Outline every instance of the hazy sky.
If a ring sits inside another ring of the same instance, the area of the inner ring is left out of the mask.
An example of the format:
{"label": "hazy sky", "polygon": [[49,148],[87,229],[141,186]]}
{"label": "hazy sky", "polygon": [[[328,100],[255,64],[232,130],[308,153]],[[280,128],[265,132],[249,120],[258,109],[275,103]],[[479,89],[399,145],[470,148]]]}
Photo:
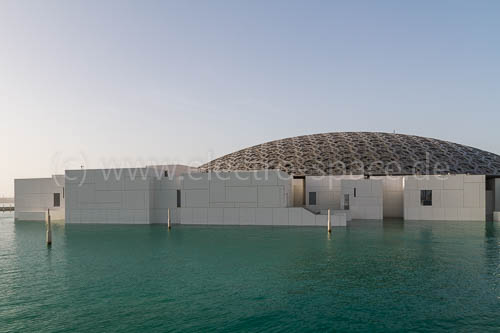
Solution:
{"label": "hazy sky", "polygon": [[138,165],[153,163],[199,163],[248,146],[286,137],[333,131],[392,131],[444,139],[500,153],[500,1],[310,1],[95,1],[12,1],[0,0],[0,195],[13,195],[13,178],[49,176],[66,168]]}

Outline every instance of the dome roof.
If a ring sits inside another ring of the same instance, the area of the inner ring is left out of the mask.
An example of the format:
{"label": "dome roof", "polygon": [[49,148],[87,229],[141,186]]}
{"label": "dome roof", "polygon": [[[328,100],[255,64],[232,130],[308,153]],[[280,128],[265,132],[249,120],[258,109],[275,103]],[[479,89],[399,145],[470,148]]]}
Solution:
{"label": "dome roof", "polygon": [[435,174],[459,174],[500,175],[500,156],[489,152],[466,146],[436,139],[400,134],[365,132],[337,132],[300,136],[273,141],[240,150],[216,159],[199,167],[204,171],[228,171],[274,169],[278,169],[296,176],[313,175],[370,174],[374,175]]}

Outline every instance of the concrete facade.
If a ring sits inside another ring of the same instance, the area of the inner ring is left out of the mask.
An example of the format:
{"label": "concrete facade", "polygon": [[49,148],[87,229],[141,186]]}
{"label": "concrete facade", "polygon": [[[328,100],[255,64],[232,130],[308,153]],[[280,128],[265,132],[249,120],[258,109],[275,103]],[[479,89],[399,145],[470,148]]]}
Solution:
{"label": "concrete facade", "polygon": [[[148,224],[154,221],[156,203],[160,209],[164,207],[176,207],[176,188],[180,180],[179,175],[197,169],[181,165],[170,165],[168,166],[150,166],[143,168],[104,169],[88,170],[66,170],[67,198],[66,223],[114,223],[137,224]],[[163,187],[165,191],[165,197],[161,197]]]}
{"label": "concrete facade", "polygon": [[[345,176],[309,176],[305,178],[306,188],[306,204],[309,209],[318,211],[330,208],[337,210],[343,210],[345,194],[350,194],[351,213],[353,219],[381,219],[385,217],[396,218],[403,218],[404,214],[403,207],[403,176],[393,176],[373,177],[367,180],[362,176],[355,176],[347,175]],[[309,192],[316,192],[316,205],[311,205],[309,201]],[[354,198],[354,188],[356,188],[356,197],[359,191],[360,199]],[[374,192],[372,192],[372,183],[373,187]]]}
{"label": "concrete facade", "polygon": [[[153,202],[151,215],[153,223],[166,223],[168,208],[178,208],[175,212],[171,211],[176,222],[185,221],[189,224],[195,223],[200,224],[219,224],[238,224],[242,221],[249,224],[255,224],[254,220],[258,216],[264,217],[265,221],[269,220],[265,214],[274,208],[284,208],[292,206],[292,179],[284,172],[270,170],[264,171],[229,173],[190,173],[174,179],[162,179],[154,183],[152,190]],[[180,195],[180,208],[177,204],[177,195]]]}
{"label": "concrete facade", "polygon": [[[68,223],[164,223],[170,209],[173,218],[180,223],[226,223],[243,224],[266,223],[274,225],[299,225],[310,224],[308,212],[320,220],[330,208],[336,217],[349,219],[369,219],[400,218],[416,220],[491,220],[500,215],[500,155],[456,143],[412,135],[370,132],[341,132],[305,135],[267,142],[228,154],[195,168],[183,165],[163,165],[129,169],[93,170],[68,170],[66,174],[69,194],[62,202],[68,201],[65,217]],[[49,205],[46,196],[51,194],[36,190],[38,180],[25,180],[17,189],[18,204],[15,211],[19,218],[34,218]],[[121,178],[105,173],[125,173]],[[294,208],[303,208],[305,212],[297,214]],[[126,175],[132,172],[140,175]]]}
{"label": "concrete facade", "polygon": [[66,198],[67,202],[66,217],[66,223],[117,223],[148,224],[150,211],[150,185],[153,174],[146,168],[133,168],[127,169],[87,170],[66,170]]}
{"label": "concrete facade", "polygon": [[352,219],[375,220],[379,220],[383,219],[383,181],[379,179],[345,179],[341,181],[341,189],[340,204],[345,210],[346,196],[349,196],[349,208]]}
{"label": "concrete facade", "polygon": [[[16,220],[44,220],[46,208],[51,208],[53,218],[65,219],[67,223],[125,223],[136,224],[167,223],[168,209],[173,223],[190,224],[267,225],[279,226],[326,225],[328,208],[332,210],[332,225],[345,225],[346,221],[353,219],[368,220],[392,217],[410,220],[460,220],[485,221],[488,208],[492,219],[497,199],[493,190],[486,191],[486,176],[455,175],[439,176],[391,176],[366,178],[359,176],[310,176],[297,180],[281,171],[273,170],[230,172],[199,172],[194,168],[182,167],[175,169],[170,166],[154,166],[142,168],[83,170],[67,170],[65,175],[44,179],[16,180]],[[421,201],[422,190],[432,191],[432,202],[425,206]],[[54,193],[60,193],[60,208],[52,207]],[[305,205],[294,197],[294,193],[305,194]],[[494,179],[487,182],[489,187],[500,186],[500,182]],[[315,196],[316,202],[310,202]]]}
{"label": "concrete facade", "polygon": [[[306,205],[309,209],[318,211],[330,208],[338,210],[340,209],[341,183],[342,179],[358,179],[363,177],[357,176],[307,176],[305,179],[305,186],[306,192],[305,196],[306,200]],[[312,192],[316,193],[316,204],[312,204],[310,201],[310,193]]]}
{"label": "concrete facade", "polygon": [[[178,208],[173,210],[174,222],[181,224],[234,225],[249,226],[253,225],[268,226],[327,226],[327,215],[321,214],[315,214],[301,207],[291,207],[273,208],[269,207],[263,208],[246,207],[232,208],[210,208]],[[347,221],[345,214],[336,214],[332,212],[332,226],[346,226]],[[166,223],[165,219],[156,223]]]}
{"label": "concrete facade", "polygon": [[[317,226],[327,224],[327,216],[313,213],[302,208],[292,208],[292,178],[283,172],[273,170],[235,173],[207,173],[191,172],[180,175],[168,176],[151,168],[133,169],[87,170],[66,170],[67,183],[67,198],[66,223],[131,223],[136,224],[167,223],[169,208],[172,223],[189,224],[256,225],[271,225],[276,226],[297,225]],[[332,214],[332,226],[345,225],[346,221],[345,214]]]}
{"label": "concrete facade", "polygon": [[[343,176],[309,176],[305,177],[306,199],[306,207],[312,210],[324,210],[329,208],[337,210],[343,210],[343,202],[342,198],[345,193],[342,192],[342,187],[344,182],[359,182],[360,188],[364,188],[365,181],[364,176],[354,175],[347,175]],[[316,204],[314,205],[309,201],[311,192],[316,192]],[[366,193],[362,194],[366,196]],[[373,180],[368,180],[369,182]]]}
{"label": "concrete facade", "polygon": [[[55,175],[50,178],[20,179],[14,180],[15,194],[15,198],[14,202],[15,208],[15,220],[40,221],[45,221],[47,217],[47,210],[50,209],[52,220],[64,220],[65,202],[65,179],[64,175]],[[55,206],[55,195],[59,195],[59,206]]]}
{"label": "concrete facade", "polygon": [[[404,216],[405,220],[454,220],[477,221],[485,221],[486,217],[486,197],[485,176],[472,175],[448,175],[444,176],[409,176],[404,178]],[[421,190],[427,190],[432,191],[432,205],[426,206],[422,205],[421,200]]]}

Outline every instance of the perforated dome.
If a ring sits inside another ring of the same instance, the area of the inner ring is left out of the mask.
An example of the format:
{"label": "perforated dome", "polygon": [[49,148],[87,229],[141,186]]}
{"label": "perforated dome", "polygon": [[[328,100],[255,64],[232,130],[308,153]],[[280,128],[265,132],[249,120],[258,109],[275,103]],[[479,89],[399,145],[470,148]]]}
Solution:
{"label": "perforated dome", "polygon": [[200,169],[206,171],[226,171],[278,169],[295,176],[312,175],[369,174],[388,174],[392,175],[411,174],[437,174],[442,173],[488,175],[500,175],[500,156],[478,149],[450,142],[429,138],[401,134],[362,132],[337,132],[300,136],[273,141],[240,150],[216,159],[204,165]]}

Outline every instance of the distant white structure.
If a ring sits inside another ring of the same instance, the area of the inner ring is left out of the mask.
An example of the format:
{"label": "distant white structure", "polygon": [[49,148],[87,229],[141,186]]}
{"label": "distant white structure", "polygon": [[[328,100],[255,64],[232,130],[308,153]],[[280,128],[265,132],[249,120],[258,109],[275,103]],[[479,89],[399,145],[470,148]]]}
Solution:
{"label": "distant white structure", "polygon": [[47,217],[47,210],[50,208],[52,220],[65,220],[65,190],[64,186],[65,180],[65,175],[55,175],[50,178],[18,179],[15,180],[15,197],[14,201],[15,211],[15,220],[45,221]]}
{"label": "distant white structure", "polygon": [[12,204],[13,206],[14,202],[14,198],[6,197],[0,197],[0,204]]}
{"label": "distant white structure", "polygon": [[140,168],[81,170],[66,170],[65,175],[46,179],[16,180],[16,219],[44,219],[46,210],[51,207],[54,218],[64,218],[67,223],[167,223],[169,209],[172,222],[184,224],[285,225],[311,225],[326,226],[328,208],[332,211],[333,225],[345,225],[350,219],[377,220],[392,218],[411,220],[455,220],[482,221],[500,218],[500,156],[474,148],[445,141],[401,134],[362,132],[342,132],[309,135],[277,140],[254,146],[223,156],[197,168],[179,165],[151,166]]}

